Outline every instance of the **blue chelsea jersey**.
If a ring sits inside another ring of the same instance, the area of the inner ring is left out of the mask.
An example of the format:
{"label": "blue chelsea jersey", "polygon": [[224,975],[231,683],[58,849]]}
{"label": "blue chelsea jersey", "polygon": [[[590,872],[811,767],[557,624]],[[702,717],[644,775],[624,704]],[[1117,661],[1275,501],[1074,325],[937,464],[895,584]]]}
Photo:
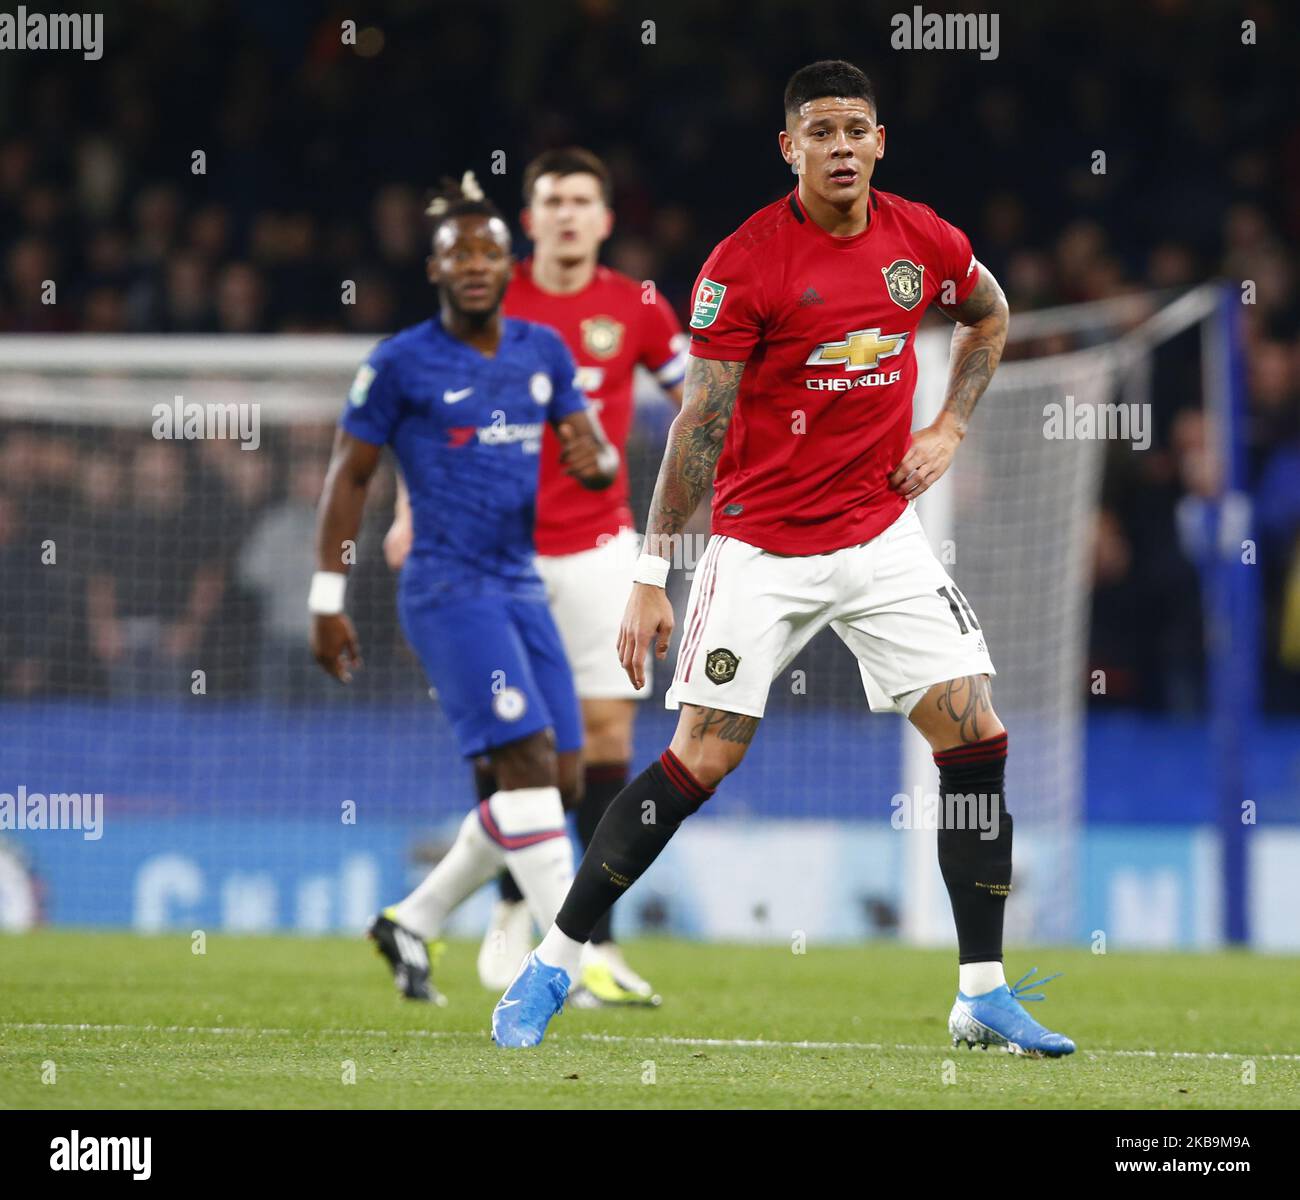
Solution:
{"label": "blue chelsea jersey", "polygon": [[541,584],[535,571],[533,527],[544,424],[585,408],[585,399],[574,383],[575,364],[559,336],[544,325],[506,318],[496,355],[490,358],[447,333],[436,317],[399,332],[380,344],[357,372],[340,424],[352,436],[375,445],[390,444],[397,456],[410,496],[414,538],[403,586],[421,580],[437,585],[487,583],[532,590]]}

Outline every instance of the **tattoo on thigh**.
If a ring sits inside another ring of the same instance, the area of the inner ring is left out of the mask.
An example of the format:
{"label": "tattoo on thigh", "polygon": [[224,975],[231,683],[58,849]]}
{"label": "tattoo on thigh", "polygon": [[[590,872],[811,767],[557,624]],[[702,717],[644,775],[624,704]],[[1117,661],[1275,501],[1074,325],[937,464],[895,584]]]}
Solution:
{"label": "tattoo on thigh", "polygon": [[711,732],[718,740],[747,745],[753,740],[760,718],[715,709],[703,709],[701,717],[691,729],[689,737],[703,741]]}
{"label": "tattoo on thigh", "polygon": [[983,740],[987,733],[981,731],[981,716],[987,717],[992,710],[990,685],[987,676],[979,675],[949,680],[937,702],[939,711],[953,720],[957,724],[962,743],[973,743]]}

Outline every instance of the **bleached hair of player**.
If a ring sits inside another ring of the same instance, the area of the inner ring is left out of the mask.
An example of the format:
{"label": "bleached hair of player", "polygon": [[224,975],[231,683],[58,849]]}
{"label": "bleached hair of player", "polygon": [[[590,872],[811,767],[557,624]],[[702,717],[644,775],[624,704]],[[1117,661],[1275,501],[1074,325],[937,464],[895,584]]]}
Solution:
{"label": "bleached hair of player", "polygon": [[432,224],[431,234],[435,237],[445,220],[463,216],[479,216],[491,219],[504,220],[501,213],[484,192],[473,171],[466,170],[459,181],[449,178],[444,178],[428,204],[425,211]]}
{"label": "bleached hair of player", "polygon": [[[455,201],[480,202],[485,201],[485,195],[472,170],[466,170],[458,184],[444,185],[444,190],[432,199],[426,209],[426,215],[433,218],[439,218],[445,215]],[[450,194],[453,187],[459,195]]]}

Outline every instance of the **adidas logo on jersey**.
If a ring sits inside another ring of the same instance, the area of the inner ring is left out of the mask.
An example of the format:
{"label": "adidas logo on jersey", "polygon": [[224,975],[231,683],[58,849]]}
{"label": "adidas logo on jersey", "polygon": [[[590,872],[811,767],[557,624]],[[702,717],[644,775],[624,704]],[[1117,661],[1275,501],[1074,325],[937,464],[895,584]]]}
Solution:
{"label": "adidas logo on jersey", "polygon": [[805,307],[811,305],[824,303],[824,301],[815,288],[809,286],[803,293],[798,302],[799,307]]}

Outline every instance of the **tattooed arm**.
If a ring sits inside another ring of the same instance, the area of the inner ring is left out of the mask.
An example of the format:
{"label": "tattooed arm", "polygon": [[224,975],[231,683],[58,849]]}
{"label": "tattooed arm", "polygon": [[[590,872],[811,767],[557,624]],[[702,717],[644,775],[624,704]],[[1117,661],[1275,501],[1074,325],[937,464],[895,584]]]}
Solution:
{"label": "tattooed arm", "polygon": [[682,407],[671,426],[647,521],[645,552],[672,561],[672,539],[678,537],[710,488],[734,408],[745,363],[690,357],[684,382]]}
{"label": "tattooed arm", "polygon": [[[682,408],[671,426],[647,521],[644,553],[672,561],[672,547],[710,487],[734,409],[745,362],[689,358],[684,384]],[[657,659],[665,659],[673,626],[673,613],[664,588],[634,582],[619,634],[618,645],[619,660],[636,688],[644,687],[645,654],[653,643]]]}
{"label": "tattooed arm", "polygon": [[889,479],[890,486],[909,500],[920,495],[945,473],[966,430],[971,415],[999,363],[1007,334],[1009,311],[1000,286],[986,267],[979,263],[979,278],[969,297],[959,305],[937,307],[958,324],[952,339],[948,385],[944,407],[934,424],[913,434],[912,445]]}
{"label": "tattooed arm", "polygon": [[1009,309],[1001,288],[987,268],[980,264],[978,281],[968,298],[960,305],[939,308],[958,324],[952,339],[948,388],[941,420],[953,426],[964,437],[970,416],[998,366],[1007,337],[1009,318]]}

